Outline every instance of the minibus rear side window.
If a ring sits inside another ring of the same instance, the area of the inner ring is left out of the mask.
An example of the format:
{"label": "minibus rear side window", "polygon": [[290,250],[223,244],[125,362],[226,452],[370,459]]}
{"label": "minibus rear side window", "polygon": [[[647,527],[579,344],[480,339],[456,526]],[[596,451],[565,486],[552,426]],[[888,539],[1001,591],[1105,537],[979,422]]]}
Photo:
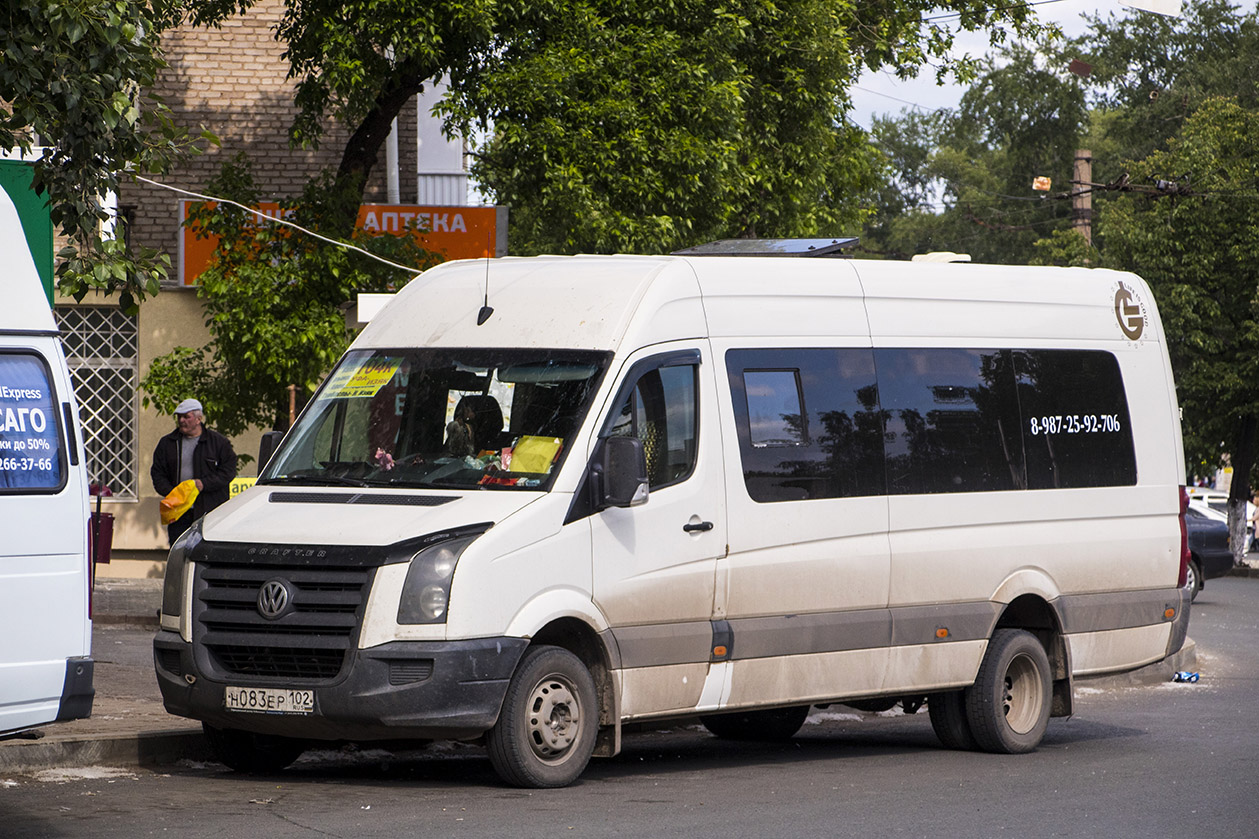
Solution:
{"label": "minibus rear side window", "polygon": [[0,493],[57,492],[65,485],[66,475],[64,464],[63,445],[55,394],[48,366],[42,358],[30,353],[0,352]]}
{"label": "minibus rear side window", "polygon": [[1124,385],[1116,357],[1108,352],[1092,350],[1023,350],[1014,352],[1023,435],[1027,461],[1029,489],[1096,487],[1135,485],[1137,477],[1131,426]]}

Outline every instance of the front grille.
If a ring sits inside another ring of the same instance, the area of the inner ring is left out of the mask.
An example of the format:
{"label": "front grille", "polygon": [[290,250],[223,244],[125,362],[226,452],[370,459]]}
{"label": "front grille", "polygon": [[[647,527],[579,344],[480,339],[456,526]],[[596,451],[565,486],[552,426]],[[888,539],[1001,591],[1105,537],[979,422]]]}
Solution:
{"label": "front grille", "polygon": [[[356,642],[374,568],[326,561],[316,564],[277,564],[245,560],[232,562],[222,561],[198,562],[195,594],[194,637],[218,673],[234,676],[321,680],[330,680],[339,674]],[[278,619],[265,618],[259,609],[259,594],[265,582],[281,580],[289,594],[289,604]]]}

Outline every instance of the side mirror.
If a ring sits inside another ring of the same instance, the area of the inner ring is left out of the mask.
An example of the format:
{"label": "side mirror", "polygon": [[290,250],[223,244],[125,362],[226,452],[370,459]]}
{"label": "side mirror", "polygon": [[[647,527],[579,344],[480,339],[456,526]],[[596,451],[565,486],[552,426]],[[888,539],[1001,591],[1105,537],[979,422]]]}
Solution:
{"label": "side mirror", "polygon": [[279,431],[269,431],[262,434],[259,448],[258,465],[258,473],[261,474],[278,447],[283,437],[285,432]]}
{"label": "side mirror", "polygon": [[645,452],[642,441],[635,437],[609,437],[602,440],[599,456],[596,465],[600,480],[597,508],[638,506],[648,501],[649,489]]}

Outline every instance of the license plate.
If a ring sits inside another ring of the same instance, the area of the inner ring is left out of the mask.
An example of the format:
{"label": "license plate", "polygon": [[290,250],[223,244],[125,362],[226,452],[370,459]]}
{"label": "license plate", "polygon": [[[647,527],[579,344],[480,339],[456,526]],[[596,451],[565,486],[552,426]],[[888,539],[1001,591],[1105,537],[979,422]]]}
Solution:
{"label": "license plate", "polygon": [[281,714],[313,714],[314,690],[238,687],[225,687],[224,702],[226,710],[233,711]]}

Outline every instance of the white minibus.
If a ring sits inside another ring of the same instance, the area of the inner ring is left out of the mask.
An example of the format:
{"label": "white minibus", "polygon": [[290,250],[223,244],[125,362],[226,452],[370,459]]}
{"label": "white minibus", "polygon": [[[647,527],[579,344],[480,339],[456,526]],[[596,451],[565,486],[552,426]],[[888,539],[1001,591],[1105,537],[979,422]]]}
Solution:
{"label": "white minibus", "polygon": [[76,401],[51,309],[44,293],[14,205],[6,191],[0,187],[0,252],[4,266],[0,275],[0,491],[0,736],[9,736],[55,721],[89,717],[94,697],[91,646],[88,484]]}
{"label": "white minibus", "polygon": [[204,518],[171,548],[154,654],[166,709],[201,721],[220,759],[241,771],[283,768],[313,741],[481,738],[497,773],[509,784],[546,788],[574,782],[592,755],[616,755],[625,723],[693,717],[721,738],[791,738],[816,704],[922,707],[945,746],[1008,753],[1035,749],[1051,717],[1071,714],[1073,677],[1133,669],[1177,652],[1186,635],[1184,471],[1176,397],[1155,301],[1141,278],[1111,271],[812,258],[663,255],[543,257],[451,262],[415,278],[363,330],[268,461],[255,487]]}

